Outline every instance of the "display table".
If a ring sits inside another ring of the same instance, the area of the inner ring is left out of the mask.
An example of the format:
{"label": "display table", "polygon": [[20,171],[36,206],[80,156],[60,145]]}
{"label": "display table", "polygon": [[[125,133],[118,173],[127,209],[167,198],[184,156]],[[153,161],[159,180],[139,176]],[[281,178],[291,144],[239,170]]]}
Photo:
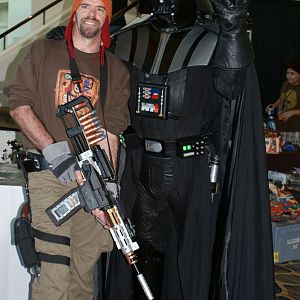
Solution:
{"label": "display table", "polygon": [[31,279],[29,274],[21,264],[15,245],[12,244],[13,236],[13,220],[17,217],[19,209],[24,200],[23,188],[24,182],[23,176],[20,170],[17,169],[16,165],[0,163],[0,198],[1,203],[0,226],[0,291],[1,299],[10,300],[24,300],[28,299],[28,294],[29,290],[28,285]]}

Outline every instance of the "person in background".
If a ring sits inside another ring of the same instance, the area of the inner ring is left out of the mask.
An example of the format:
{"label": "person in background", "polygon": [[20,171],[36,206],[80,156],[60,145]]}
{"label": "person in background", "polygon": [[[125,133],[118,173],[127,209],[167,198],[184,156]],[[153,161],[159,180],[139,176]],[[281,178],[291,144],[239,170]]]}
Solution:
{"label": "person in background", "polygon": [[[112,5],[110,0],[74,0],[70,18],[63,40],[55,40],[43,39],[35,41],[28,52],[18,65],[14,80],[6,83],[3,90],[10,103],[10,114],[20,127],[23,135],[22,142],[27,151],[28,159],[38,162],[39,168],[29,170],[29,190],[31,202],[32,224],[35,233],[35,246],[41,261],[40,277],[34,279],[32,286],[32,300],[46,300],[92,300],[94,296],[93,275],[96,263],[102,253],[112,250],[112,240],[108,231],[103,226],[106,222],[106,215],[98,209],[93,210],[91,214],[80,210],[62,225],[56,227],[46,213],[46,209],[83,181],[79,171],[75,171],[77,167],[72,147],[68,144],[64,126],[56,116],[58,106],[82,96],[86,97],[90,100],[103,124],[105,119],[106,139],[99,142],[100,147],[111,153],[111,162],[116,170],[119,140],[118,136],[127,126],[128,119],[127,104],[129,93],[129,74],[127,68],[113,55],[105,51],[110,44],[109,26],[112,14]],[[107,68],[107,81],[100,76],[100,68]],[[101,99],[101,88],[106,89],[106,99]],[[73,72],[76,65],[79,73]]]}
{"label": "person in background", "polygon": [[274,103],[267,105],[266,109],[267,113],[270,109],[272,111],[277,110],[277,130],[282,131],[294,128],[295,132],[300,130],[300,60],[292,60],[287,63],[286,70],[286,81],[284,81],[281,87],[279,97]]}

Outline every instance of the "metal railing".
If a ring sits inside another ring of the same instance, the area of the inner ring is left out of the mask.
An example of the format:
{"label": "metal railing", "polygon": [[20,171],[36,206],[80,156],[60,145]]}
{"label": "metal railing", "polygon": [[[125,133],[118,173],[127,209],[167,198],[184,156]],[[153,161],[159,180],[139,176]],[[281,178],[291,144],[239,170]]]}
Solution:
{"label": "metal railing", "polygon": [[29,16],[22,21],[18,23],[1,34],[0,35],[0,40],[3,39],[3,50],[7,49],[6,48],[6,39],[7,35],[14,31],[18,29],[23,25],[31,21],[35,18],[41,15],[43,16],[43,20],[42,25],[45,25],[46,15],[46,11],[59,3],[63,1],[64,0],[57,0],[46,6],[42,9],[38,11],[32,15]]}
{"label": "metal railing", "polygon": [[[15,25],[4,32],[0,34],[0,40],[3,39],[3,47],[2,51],[6,49],[6,39],[7,35],[18,29],[23,25],[31,21],[35,18],[41,15],[43,16],[43,20],[42,25],[45,25],[46,19],[46,11],[63,1],[64,0],[56,0],[42,9],[31,15]],[[112,21],[116,20],[122,16],[129,10],[134,7],[138,4],[138,1],[132,1],[132,3],[127,6],[113,15],[112,17]]]}
{"label": "metal railing", "polygon": [[128,11],[132,8],[136,6],[137,6],[139,1],[137,0],[136,1],[132,1],[132,3],[128,5],[116,13],[112,16],[112,22],[113,22],[122,16]]}

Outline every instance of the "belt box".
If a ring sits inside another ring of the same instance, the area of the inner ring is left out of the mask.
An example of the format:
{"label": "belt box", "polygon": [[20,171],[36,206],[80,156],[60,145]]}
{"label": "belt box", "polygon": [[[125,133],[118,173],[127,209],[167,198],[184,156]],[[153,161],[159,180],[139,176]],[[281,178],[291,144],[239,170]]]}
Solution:
{"label": "belt box", "polygon": [[273,240],[274,256],[274,262],[279,263],[286,262],[292,260],[300,259],[300,219],[298,219],[285,222],[273,222],[272,225]]}

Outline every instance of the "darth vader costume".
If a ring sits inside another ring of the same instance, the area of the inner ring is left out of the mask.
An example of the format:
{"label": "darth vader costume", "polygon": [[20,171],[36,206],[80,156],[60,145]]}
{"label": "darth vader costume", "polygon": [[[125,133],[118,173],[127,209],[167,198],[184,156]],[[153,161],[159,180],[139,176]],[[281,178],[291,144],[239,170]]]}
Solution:
{"label": "darth vader costume", "polygon": [[[237,300],[274,299],[272,245],[266,178],[266,172],[260,98],[252,56],[251,48],[245,26],[247,15],[247,1],[214,1],[190,1],[152,1],[154,8],[149,19],[120,31],[113,39],[112,51],[127,64],[132,76],[131,93],[129,104],[132,128],[126,132],[126,165],[122,180],[121,197],[134,223],[139,246],[139,264],[153,292],[155,299],[169,300],[230,299]],[[118,252],[112,252],[107,281],[107,299],[145,299],[142,291],[130,274],[131,270]],[[209,11],[213,5],[215,12]],[[142,0],[139,9],[143,10]]]}
{"label": "darth vader costume", "polygon": [[[119,31],[113,36],[111,51],[126,64],[131,74],[131,95],[129,101],[131,127],[124,133],[126,144],[126,164],[121,183],[121,197],[128,215],[135,225],[136,239],[139,244],[139,267],[147,280],[156,300],[274,300],[274,281],[271,225],[269,208],[263,127],[259,90],[253,60],[252,50],[246,29],[247,9],[248,0],[168,0],[140,1],[139,10],[150,14],[148,19]],[[134,272],[119,251],[114,250],[110,255],[106,281],[105,300],[144,300],[145,296],[135,278]]]}

